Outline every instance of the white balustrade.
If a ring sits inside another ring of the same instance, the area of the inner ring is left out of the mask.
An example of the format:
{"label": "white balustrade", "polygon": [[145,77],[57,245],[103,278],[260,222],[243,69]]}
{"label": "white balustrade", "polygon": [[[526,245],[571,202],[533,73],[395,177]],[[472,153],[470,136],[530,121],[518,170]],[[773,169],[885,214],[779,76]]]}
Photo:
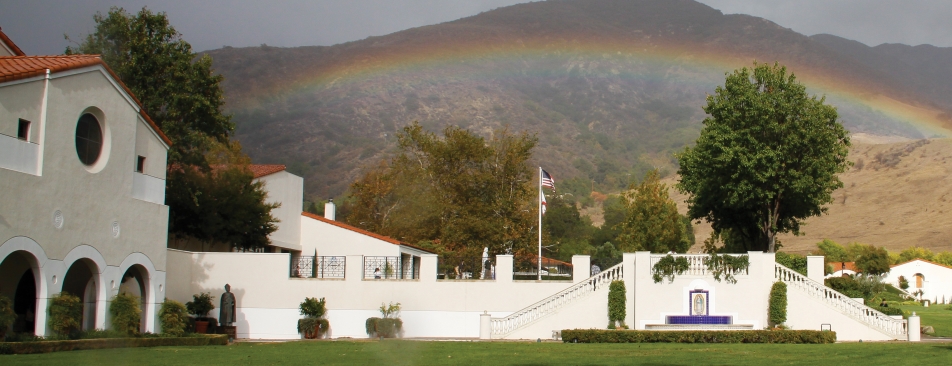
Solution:
{"label": "white balustrade", "polygon": [[850,317],[897,339],[905,339],[908,331],[906,321],[893,318],[858,302],[826,286],[796,272],[780,264],[775,264],[775,278],[802,291],[807,294],[822,301],[845,315]]}
{"label": "white balustrade", "polygon": [[[709,254],[670,254],[673,258],[683,258],[687,259],[689,266],[687,271],[677,275],[680,276],[707,276],[711,274],[705,262],[709,258]],[[663,258],[669,255],[669,254],[652,254],[650,258],[651,269]],[[733,271],[732,275],[736,276],[748,274],[748,268],[738,268]],[[726,254],[735,257],[743,256],[748,254]]]}
{"label": "white balustrade", "polygon": [[607,286],[613,281],[623,279],[622,264],[618,264],[570,287],[562,291],[503,318],[491,318],[492,335],[497,336],[503,336],[512,332],[523,326],[527,325],[556,311],[564,306]]}

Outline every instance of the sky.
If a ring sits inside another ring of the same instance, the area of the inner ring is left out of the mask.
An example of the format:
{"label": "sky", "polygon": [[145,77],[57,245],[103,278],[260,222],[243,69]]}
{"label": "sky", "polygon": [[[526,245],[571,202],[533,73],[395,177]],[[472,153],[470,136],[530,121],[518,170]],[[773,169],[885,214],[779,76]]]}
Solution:
{"label": "sky", "polygon": [[[269,1],[233,0],[0,0],[0,27],[27,55],[60,54],[69,43],[62,35],[66,34],[76,41],[94,30],[93,13],[106,13],[113,4],[134,13],[145,6],[156,12],[166,12],[172,24],[197,51],[216,49],[224,46],[243,47],[265,45],[283,47],[330,45],[382,35],[410,28],[450,21],[496,8],[528,1],[522,0],[275,0]],[[762,17],[806,35],[827,33],[859,41],[871,46],[884,43],[927,44],[952,48],[952,0],[699,0],[704,3],[727,14],[746,14]]]}

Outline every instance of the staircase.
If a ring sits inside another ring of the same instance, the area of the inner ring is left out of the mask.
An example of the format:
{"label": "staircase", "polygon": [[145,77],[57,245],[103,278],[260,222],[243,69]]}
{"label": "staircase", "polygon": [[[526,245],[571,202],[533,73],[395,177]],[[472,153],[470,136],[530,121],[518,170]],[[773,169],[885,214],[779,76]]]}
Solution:
{"label": "staircase", "polygon": [[511,333],[538,320],[556,312],[560,309],[569,304],[602,289],[606,289],[612,281],[623,279],[622,264],[618,264],[551,296],[502,318],[491,318],[491,334],[494,339],[502,338]]}
{"label": "staircase", "polygon": [[864,305],[848,297],[780,264],[775,264],[775,279],[784,282],[790,287],[794,287],[815,298],[843,314],[871,328],[896,339],[907,340],[907,327],[906,320],[896,319]]}

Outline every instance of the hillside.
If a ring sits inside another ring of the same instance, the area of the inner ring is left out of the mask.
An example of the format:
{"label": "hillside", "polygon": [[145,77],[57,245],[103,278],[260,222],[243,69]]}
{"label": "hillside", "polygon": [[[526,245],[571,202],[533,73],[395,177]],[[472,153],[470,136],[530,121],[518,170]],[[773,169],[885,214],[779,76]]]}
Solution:
{"label": "hillside", "polygon": [[[919,246],[936,251],[952,251],[952,189],[952,140],[947,139],[892,141],[856,135],[849,159],[855,163],[853,168],[840,176],[845,186],[833,194],[835,202],[829,205],[828,214],[808,219],[803,227],[803,236],[784,235],[779,237],[783,245],[783,251],[806,254],[816,248],[816,243],[824,239],[830,239],[842,244],[857,242],[885,247],[891,252],[897,252],[912,246]],[[696,239],[699,244],[710,235],[710,225],[703,224],[695,227]],[[685,197],[672,190],[672,198],[679,203],[679,211],[686,213]],[[672,186],[676,178],[669,178],[666,182]],[[696,252],[702,248],[697,244],[691,251]]]}
{"label": "hillside", "polygon": [[[234,114],[238,138],[255,162],[287,164],[292,172],[304,176],[307,198],[316,199],[340,195],[366,165],[387,157],[401,128],[415,119],[431,131],[455,124],[487,136],[502,127],[533,132],[540,138],[533,164],[543,165],[562,183],[560,188],[586,197],[591,186],[602,192],[620,190],[631,176],[639,176],[655,166],[669,173],[675,170],[672,154],[695,140],[701,128],[703,98],[724,80],[724,73],[759,60],[786,64],[816,93],[826,95],[828,102],[838,107],[844,124],[850,131],[913,138],[947,135],[949,122],[938,97],[922,97],[916,82],[898,81],[877,65],[862,62],[821,42],[757,17],[725,14],[690,0],[566,0],[520,4],[449,22],[327,47],[277,48],[273,47],[227,48],[210,51],[216,70],[226,77],[224,84],[228,111]],[[940,87],[929,93],[944,93]]]}

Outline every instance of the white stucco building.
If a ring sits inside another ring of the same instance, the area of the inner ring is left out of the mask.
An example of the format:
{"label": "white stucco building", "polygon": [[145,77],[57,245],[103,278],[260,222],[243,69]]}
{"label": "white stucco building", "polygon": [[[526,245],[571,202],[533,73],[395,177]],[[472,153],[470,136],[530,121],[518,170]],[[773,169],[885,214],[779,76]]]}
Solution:
{"label": "white stucco building", "polygon": [[952,268],[941,264],[922,259],[915,259],[910,261],[892,266],[884,281],[891,284],[899,289],[899,277],[904,277],[910,286],[906,290],[909,294],[914,294],[921,290],[921,296],[917,295],[917,298],[935,303],[946,304],[952,302]]}
{"label": "white stucco building", "polygon": [[58,293],[68,291],[84,301],[83,329],[108,328],[108,301],[122,289],[142,296],[144,312],[142,331],[156,331],[156,306],[165,296],[168,207],[164,205],[167,150],[172,143],[151,120],[131,93],[98,56],[26,56],[0,31],[0,211],[0,295],[12,298],[19,318],[13,330],[45,335],[51,331],[46,326],[48,299]]}

